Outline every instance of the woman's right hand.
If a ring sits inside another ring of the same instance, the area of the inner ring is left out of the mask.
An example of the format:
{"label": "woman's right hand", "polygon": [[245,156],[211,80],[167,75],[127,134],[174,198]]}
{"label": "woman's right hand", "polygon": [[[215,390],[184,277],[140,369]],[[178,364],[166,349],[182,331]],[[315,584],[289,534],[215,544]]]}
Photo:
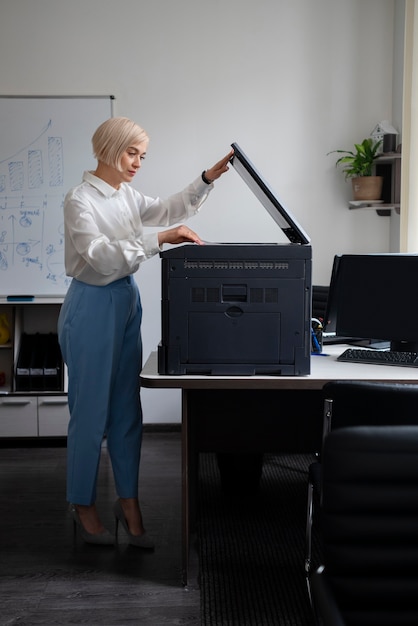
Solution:
{"label": "woman's right hand", "polygon": [[160,247],[164,244],[178,244],[188,242],[195,243],[199,245],[203,245],[203,242],[197,234],[185,225],[181,225],[165,231],[158,232],[158,242]]}

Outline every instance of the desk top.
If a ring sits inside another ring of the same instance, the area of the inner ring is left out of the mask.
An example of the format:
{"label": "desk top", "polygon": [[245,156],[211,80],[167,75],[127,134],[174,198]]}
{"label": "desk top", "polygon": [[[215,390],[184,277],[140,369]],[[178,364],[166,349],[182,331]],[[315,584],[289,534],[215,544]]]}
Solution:
{"label": "desk top", "polygon": [[358,380],[381,381],[418,384],[418,368],[410,367],[337,362],[337,358],[349,345],[324,345],[324,353],[320,355],[313,355],[311,359],[311,374],[302,376],[228,376],[178,375],[174,376],[158,374],[158,363],[157,352],[152,352],[145,364],[140,376],[142,386],[148,388],[210,389],[321,389],[324,384],[332,380]]}

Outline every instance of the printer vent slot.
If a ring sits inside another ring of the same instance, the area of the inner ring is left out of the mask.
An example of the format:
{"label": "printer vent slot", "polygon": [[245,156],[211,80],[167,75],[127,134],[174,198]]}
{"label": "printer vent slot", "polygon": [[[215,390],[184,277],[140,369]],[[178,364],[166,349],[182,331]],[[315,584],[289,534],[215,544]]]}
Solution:
{"label": "printer vent slot", "polygon": [[263,303],[274,304],[278,303],[279,298],[278,295],[278,288],[250,288],[250,303]]}
{"label": "printer vent slot", "polygon": [[278,303],[278,289],[276,288],[266,288],[265,293],[265,302],[268,303]]}
{"label": "printer vent slot", "polygon": [[212,303],[219,302],[220,296],[220,292],[218,287],[210,287],[206,288],[202,287],[193,287],[191,290],[191,301],[194,303],[201,303],[208,302]]}
{"label": "printer vent slot", "polygon": [[251,288],[250,291],[250,302],[253,303],[262,303],[264,298],[264,292],[263,288]]}
{"label": "printer vent slot", "polygon": [[201,288],[195,287],[191,289],[191,296],[192,302],[205,302],[205,288]]}
{"label": "printer vent slot", "polygon": [[207,302],[219,302],[220,298],[220,292],[219,288],[207,288],[206,293],[207,291]]}

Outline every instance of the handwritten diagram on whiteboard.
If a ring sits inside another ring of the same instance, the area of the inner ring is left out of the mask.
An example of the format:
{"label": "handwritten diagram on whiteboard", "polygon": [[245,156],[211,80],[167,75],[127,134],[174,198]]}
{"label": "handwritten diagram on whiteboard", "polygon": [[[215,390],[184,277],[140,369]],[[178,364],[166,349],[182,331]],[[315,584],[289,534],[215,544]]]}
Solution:
{"label": "handwritten diagram on whiteboard", "polygon": [[97,126],[112,115],[112,97],[0,97],[0,231],[0,295],[63,296],[71,281],[65,274],[64,251],[63,201],[69,189],[80,182],[84,170],[95,168],[95,161],[92,153],[91,138]]}

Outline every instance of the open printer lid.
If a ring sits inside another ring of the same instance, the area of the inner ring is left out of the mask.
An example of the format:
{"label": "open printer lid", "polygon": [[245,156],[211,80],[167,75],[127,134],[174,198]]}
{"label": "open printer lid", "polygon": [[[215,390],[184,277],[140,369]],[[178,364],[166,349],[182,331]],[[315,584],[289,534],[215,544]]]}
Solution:
{"label": "open printer lid", "polygon": [[230,160],[231,164],[267,211],[282,230],[291,243],[304,244],[309,244],[311,240],[296,220],[282,204],[277,198],[267,183],[258,172],[240,147],[237,143],[230,144],[234,150],[234,154]]}

